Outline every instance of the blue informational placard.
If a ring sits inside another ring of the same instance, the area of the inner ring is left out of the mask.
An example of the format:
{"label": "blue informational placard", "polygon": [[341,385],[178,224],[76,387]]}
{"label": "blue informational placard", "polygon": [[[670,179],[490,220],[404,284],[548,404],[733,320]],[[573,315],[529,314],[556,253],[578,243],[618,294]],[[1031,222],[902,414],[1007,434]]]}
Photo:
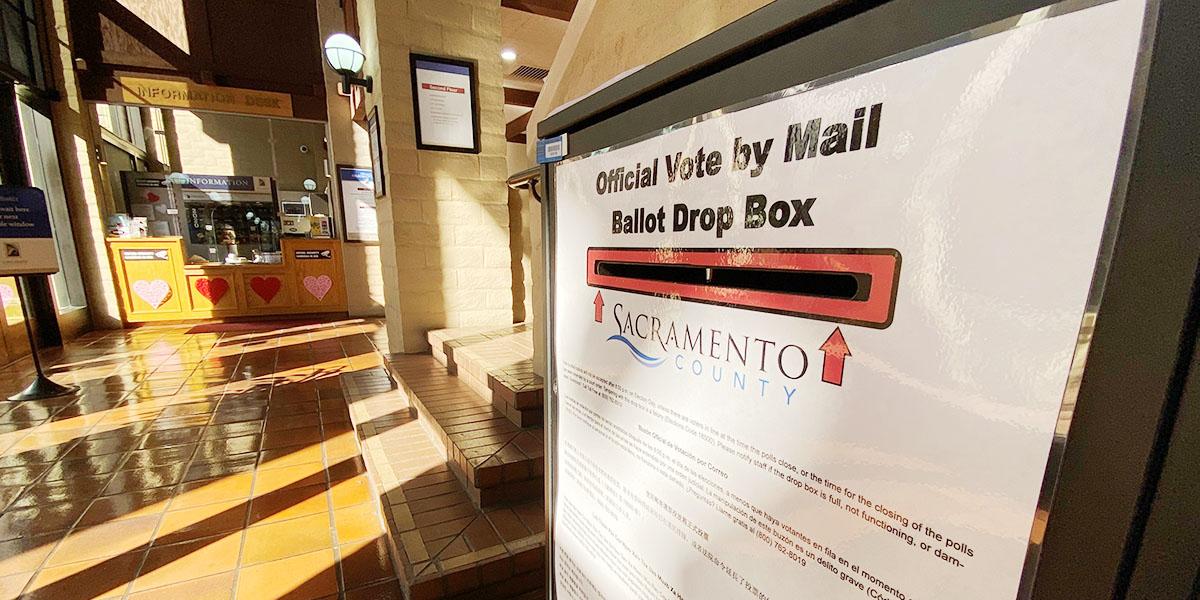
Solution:
{"label": "blue informational placard", "polygon": [[47,274],[58,272],[58,264],[49,211],[44,192],[37,188],[28,187],[0,186],[0,276],[31,274]]}
{"label": "blue informational placard", "polygon": [[371,169],[363,168],[354,168],[342,167],[338,169],[339,179],[342,181],[352,181],[369,184],[373,184],[373,173]]}

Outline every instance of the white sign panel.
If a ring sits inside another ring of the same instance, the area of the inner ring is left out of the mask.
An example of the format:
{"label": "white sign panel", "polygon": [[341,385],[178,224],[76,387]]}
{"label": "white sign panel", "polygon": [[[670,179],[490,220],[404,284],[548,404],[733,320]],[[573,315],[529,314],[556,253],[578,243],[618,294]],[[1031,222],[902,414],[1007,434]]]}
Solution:
{"label": "white sign panel", "polygon": [[937,599],[1010,600],[1016,595],[1057,421],[1104,230],[1132,88],[1144,5],[1140,0],[1121,0],[1039,18],[848,77],[836,78],[754,106],[717,114],[646,140],[564,163],[556,169],[555,376],[558,383],[554,521],[555,589],[560,600],[603,598]]}
{"label": "white sign panel", "polygon": [[418,145],[422,148],[477,151],[475,117],[471,68],[464,62],[414,57],[412,61],[415,100],[418,119]]}
{"label": "white sign panel", "polygon": [[50,274],[58,272],[59,266],[48,206],[44,192],[38,188],[26,187],[0,186],[0,276],[35,274]]}
{"label": "white sign panel", "polygon": [[378,231],[377,210],[373,170],[364,168],[338,167],[338,176],[345,219],[346,239],[352,241],[378,241]]}

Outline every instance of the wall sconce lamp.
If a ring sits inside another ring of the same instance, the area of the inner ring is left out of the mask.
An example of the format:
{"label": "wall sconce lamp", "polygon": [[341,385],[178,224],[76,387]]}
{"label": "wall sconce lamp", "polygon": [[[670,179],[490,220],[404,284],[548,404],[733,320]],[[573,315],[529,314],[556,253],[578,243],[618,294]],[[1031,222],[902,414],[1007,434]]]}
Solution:
{"label": "wall sconce lamp", "polygon": [[372,91],[373,83],[371,77],[361,78],[357,77],[365,62],[365,56],[358,42],[352,37],[343,33],[337,33],[332,35],[325,41],[324,48],[326,58],[329,65],[333,70],[342,76],[341,86],[345,93],[349,93],[352,85],[362,86],[368,92]]}

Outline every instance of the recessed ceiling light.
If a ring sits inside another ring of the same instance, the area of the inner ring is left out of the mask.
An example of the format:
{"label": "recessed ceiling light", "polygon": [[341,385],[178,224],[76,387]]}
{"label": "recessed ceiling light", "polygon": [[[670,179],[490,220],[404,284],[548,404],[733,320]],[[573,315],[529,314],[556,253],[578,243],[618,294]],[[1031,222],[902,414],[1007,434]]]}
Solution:
{"label": "recessed ceiling light", "polygon": [[514,61],[517,57],[517,53],[512,49],[503,49],[500,54],[501,58],[505,61]]}

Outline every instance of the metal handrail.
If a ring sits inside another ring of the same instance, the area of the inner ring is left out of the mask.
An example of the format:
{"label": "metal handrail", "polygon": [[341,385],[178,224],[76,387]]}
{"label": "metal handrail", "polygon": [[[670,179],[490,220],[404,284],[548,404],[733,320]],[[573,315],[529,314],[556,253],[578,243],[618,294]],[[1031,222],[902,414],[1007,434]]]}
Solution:
{"label": "metal handrail", "polygon": [[512,189],[518,189],[526,187],[530,190],[535,200],[541,203],[541,198],[537,191],[537,185],[542,175],[542,168],[540,165],[528,168],[510,176],[507,180],[508,187]]}

